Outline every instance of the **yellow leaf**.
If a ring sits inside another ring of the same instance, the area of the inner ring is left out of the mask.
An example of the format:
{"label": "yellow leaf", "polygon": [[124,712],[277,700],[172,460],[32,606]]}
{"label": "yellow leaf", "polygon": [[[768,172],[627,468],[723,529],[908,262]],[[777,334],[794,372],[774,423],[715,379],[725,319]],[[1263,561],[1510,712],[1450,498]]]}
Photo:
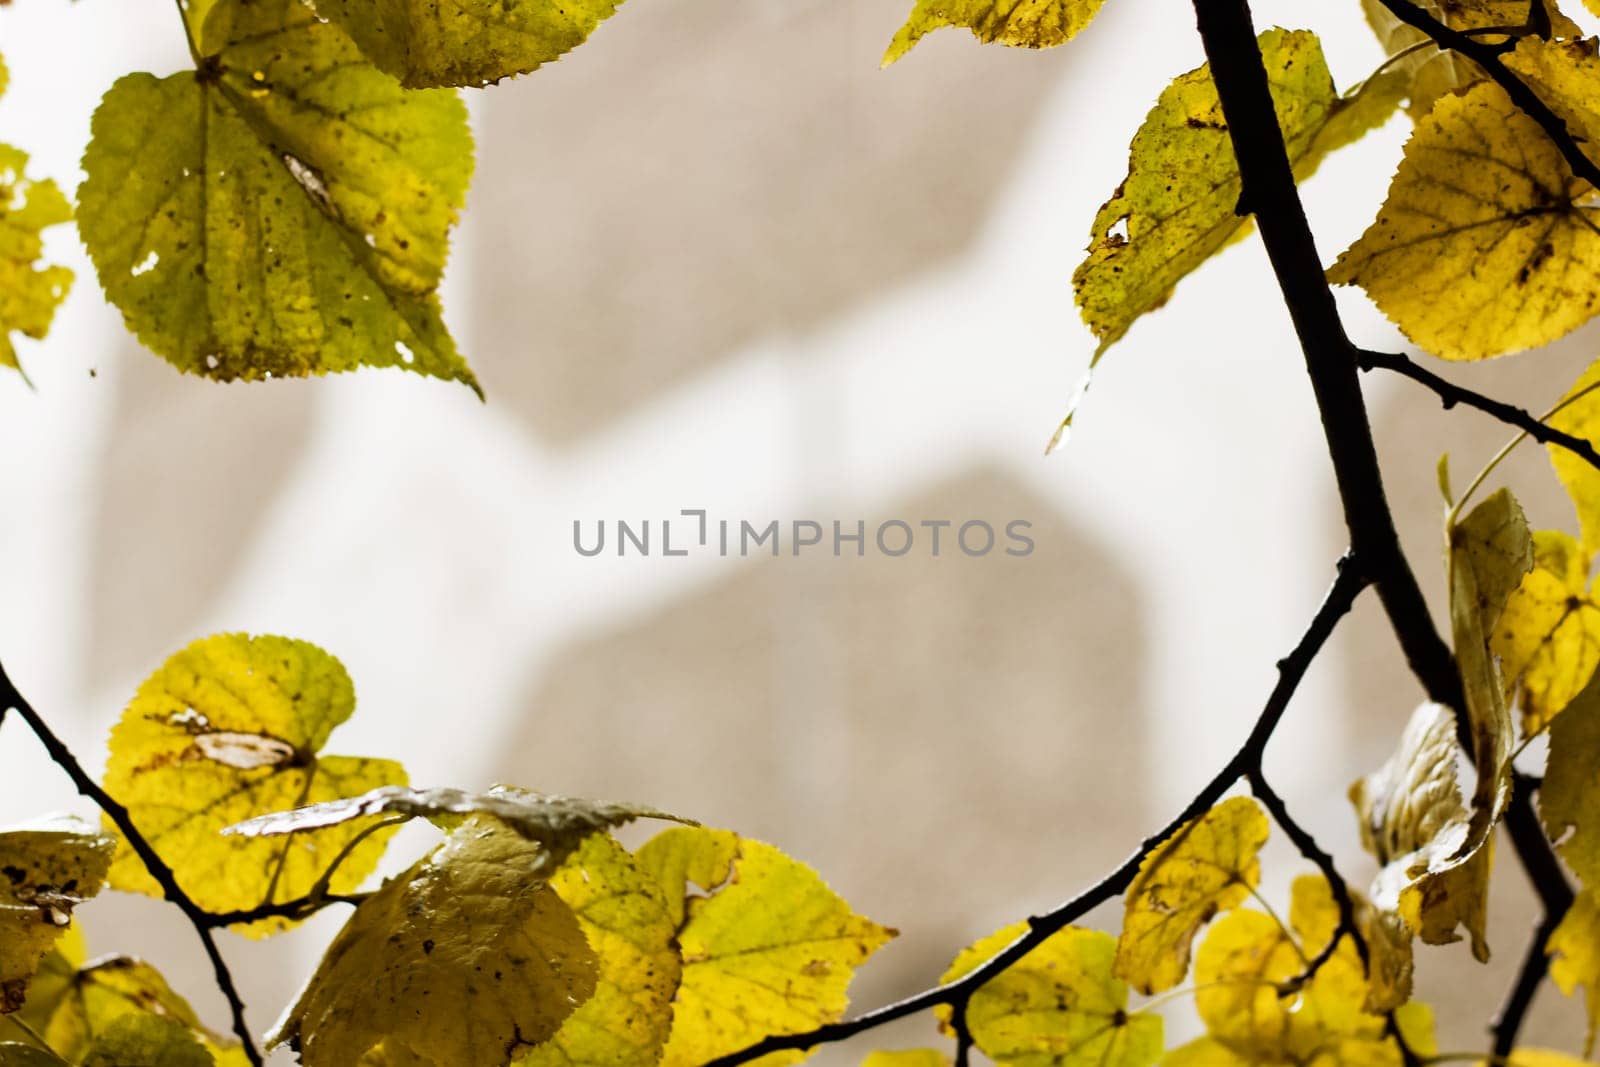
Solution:
{"label": "yellow leaf", "polygon": [[106,881],[115,848],[115,839],[97,832],[88,824],[71,817],[57,817],[0,832],[0,868],[6,875],[0,879],[0,1014],[14,1012],[25,1002],[31,977],[68,927],[75,906],[97,894]]}
{"label": "yellow leaf", "polygon": [[1527,36],[1518,41],[1516,47],[1502,61],[1548,105],[1560,116],[1576,136],[1580,146],[1591,144],[1600,132],[1600,110],[1595,107],[1595,85],[1600,76],[1600,64],[1594,39],[1580,39],[1549,40],[1536,36]]}
{"label": "yellow leaf", "polygon": [[103,957],[83,966],[81,946],[45,964],[56,968],[48,987],[36,983],[35,992],[19,1016],[59,1054],[74,1063],[82,1061],[96,1041],[114,1022],[130,1014],[149,1013],[183,1024],[219,1062],[245,1062],[235,1041],[204,1028],[189,1003],[172,989],[158,970],[144,961],[126,956]]}
{"label": "yellow leaf", "polygon": [[952,1061],[947,1053],[935,1049],[920,1048],[904,1050],[873,1050],[862,1060],[861,1067],[949,1067]]}
{"label": "yellow leaf", "polygon": [[[968,1003],[966,1020],[976,1046],[996,1063],[1012,1067],[1144,1067],[1159,1060],[1163,1046],[1163,1021],[1158,1015],[1127,1011],[1128,986],[1111,973],[1117,943],[1108,933],[1069,927],[1057,932],[1015,964],[980,987]],[[1003,928],[962,951],[942,977],[941,984],[959,979],[1001,951],[1026,931],[1025,922]],[[940,1011],[948,1032],[948,1008]]]}
{"label": "yellow leaf", "polygon": [[1483,81],[1461,95],[1444,95],[1416,127],[1376,220],[1328,271],[1331,282],[1361,285],[1381,310],[1424,350],[1451,360],[1475,360],[1539,346],[1570,332],[1600,310],[1593,294],[1600,285],[1600,236],[1586,202],[1591,190],[1572,173],[1550,138],[1493,83]]}
{"label": "yellow leaf", "polygon": [[576,914],[582,933],[599,958],[599,975],[595,993],[564,1022],[555,1036],[516,1061],[522,1067],[649,1067],[658,1061],[673,1024],[672,1001],[680,980],[681,964],[675,940],[677,930],[659,882],[606,833],[589,836],[550,882],[552,887]]}
{"label": "yellow leaf", "polygon": [[[43,251],[42,230],[72,220],[72,207],[53,180],[29,180],[25,175],[28,156],[18,149],[0,143],[0,366],[20,368],[11,335],[15,332],[37,340],[45,337],[57,307],[65,298],[74,275],[66,267],[39,264]],[[0,95],[7,89],[8,73],[0,60]]]}
{"label": "yellow leaf", "polygon": [[896,933],[855,913],[810,869],[772,846],[723,831],[676,827],[657,835],[638,851],[638,862],[662,884],[676,923],[684,970],[674,1004],[674,1024],[661,1062],[667,1067],[689,1067],[742,1048],[765,1036],[801,1032],[841,1017],[848,1003],[846,992],[855,968]]}
{"label": "yellow leaf", "polygon": [[1162,1067],[1251,1067],[1251,1061],[1235,1053],[1224,1044],[1209,1037],[1201,1037],[1171,1051],[1161,1061]]}
{"label": "yellow leaf", "polygon": [[[341,663],[314,645],[282,637],[224,634],[198,640],[176,654],[142,684],[112,733],[104,788],[128,808],[136,826],[174,871],[179,883],[203,909],[225,912],[304,897],[345,846],[372,827],[370,817],[277,841],[221,836],[221,829],[250,817],[307,803],[358,795],[380,785],[405,783],[405,772],[393,761],[319,755],[330,734],[354,710],[354,691]],[[353,892],[376,866],[393,828],[370,834],[348,853],[330,883],[334,893]],[[110,874],[113,887],[160,896],[162,891],[125,843]],[[240,927],[240,932],[261,937],[292,925],[279,917]]]}
{"label": "yellow leaf", "polygon": [[966,27],[981,41],[1036,49],[1056,47],[1072,38],[1091,22],[1104,0],[918,0],[906,24],[899,30],[884,56],[883,65],[888,66],[905,55],[929,32],[944,27]]}
{"label": "yellow leaf", "polygon": [[1159,993],[1180,983],[1187,971],[1193,937],[1210,918],[1241,903],[1260,880],[1258,853],[1268,837],[1268,820],[1259,805],[1249,797],[1230,798],[1185,825],[1146,857],[1126,895],[1126,909],[1113,972],[1143,994]]}
{"label": "yellow leaf", "polygon": [[1588,591],[1588,561],[1577,541],[1561,531],[1540,531],[1534,534],[1535,565],[1508,601],[1489,644],[1492,652],[1500,657],[1502,674],[1508,692],[1520,683],[1523,733],[1527,737],[1539,732],[1585,687],[1600,663],[1600,609]]}
{"label": "yellow leaf", "polygon": [[84,1061],[84,1067],[212,1067],[216,1061],[185,1026],[178,1022],[153,1014],[138,1013],[126,1015],[114,1021],[95,1042]]}
{"label": "yellow leaf", "polygon": [[[1573,501],[1581,529],[1583,555],[1593,557],[1600,548],[1600,471],[1585,460],[1559,445],[1549,445],[1548,451],[1554,470]],[[1548,421],[1552,427],[1587,441],[1600,449],[1600,361],[1595,361],[1584,373],[1567,393],[1560,408]]]}
{"label": "yellow leaf", "polygon": [[472,816],[424,860],[362,902],[334,940],[308,985],[268,1040],[273,1045],[286,1044],[299,1053],[304,1067],[350,1067],[380,1043],[427,1063],[506,1067],[515,1052],[553,1037],[566,1019],[595,992],[599,963],[570,907],[533,871],[541,849],[489,817]]}
{"label": "yellow leaf", "polygon": [[[1386,1020],[1365,1011],[1367,980],[1354,944],[1346,938],[1302,989],[1281,996],[1280,985],[1301,975],[1327,944],[1338,926],[1338,907],[1324,878],[1308,875],[1295,879],[1289,919],[1294,938],[1271,915],[1239,909],[1213,925],[1201,947],[1196,960],[1196,1006],[1213,1039],[1252,1062],[1315,1064],[1400,1063],[1399,1052],[1385,1035]],[[1431,1034],[1430,1018],[1412,1028]]]}
{"label": "yellow leaf", "polygon": [[576,48],[620,5],[618,0],[379,0],[319,0],[317,13],[343,26],[370,61],[411,89],[444,86],[482,86],[513,75],[528,73]]}
{"label": "yellow leaf", "polygon": [[[1362,0],[1362,8],[1376,36],[1390,55],[1408,52],[1394,67],[1407,78],[1410,113],[1417,118],[1427,114],[1439,96],[1484,79],[1484,72],[1472,61],[1449,50],[1420,45],[1428,39],[1422,32],[1403,22],[1378,0]],[[1492,27],[1517,27],[1527,24],[1531,0],[1418,0],[1418,5],[1437,20],[1458,31],[1480,30]],[[1558,37],[1575,36],[1582,31],[1557,10],[1552,0],[1542,0],[1552,17],[1552,26]],[[1507,39],[1503,35],[1477,34],[1474,39],[1496,45]]]}
{"label": "yellow leaf", "polygon": [[1545,778],[1538,794],[1541,817],[1550,840],[1556,842],[1561,855],[1587,886],[1600,886],[1600,790],[1595,787],[1600,778],[1600,679],[1593,679],[1551,726]]}
{"label": "yellow leaf", "polygon": [[1546,950],[1551,956],[1550,977],[1566,996],[1573,996],[1580,985],[1586,988],[1588,1024],[1584,1053],[1586,1057],[1592,1053],[1600,1023],[1600,900],[1592,889],[1580,893],[1549,939]]}
{"label": "yellow leaf", "polygon": [[344,33],[296,0],[222,0],[193,8],[201,69],[160,79],[137,73],[116,82],[95,113],[79,196],[79,229],[108,296],[143,343],[185,372],[222,380],[315,375],[370,366],[397,367],[478,387],[444,326],[436,293],[445,265],[450,230],[463,203],[472,165],[472,145],[463,105],[450,91],[404,91],[392,78],[367,63]]}
{"label": "yellow leaf", "polygon": [[1558,1052],[1535,1049],[1517,1049],[1509,1058],[1510,1067],[1589,1067],[1588,1062]]}
{"label": "yellow leaf", "polygon": [[[1243,232],[1248,223],[1234,212],[1242,189],[1227,126],[1207,65],[1176,78],[1163,92],[1132,141],[1127,178],[1094,219],[1087,258],[1074,273],[1073,282],[1082,317],[1100,341],[1097,356],[1122,337],[1138,317],[1165,304],[1177,282]],[[1315,34],[1271,28],[1258,38],[1284,140],[1299,178],[1309,177],[1328,153],[1387,120],[1398,102],[1396,79],[1379,77],[1345,99],[1338,96]]]}
{"label": "yellow leaf", "polygon": [[392,814],[428,818],[444,824],[468,814],[484,814],[496,818],[528,840],[542,845],[543,870],[554,870],[589,836],[645,817],[680,822],[692,822],[646,807],[546,794],[500,785],[482,794],[450,788],[413,788],[405,786],[383,786],[356,797],[342,798],[259,816],[225,828],[224,834],[263,837],[309,832],[339,825],[368,816]]}

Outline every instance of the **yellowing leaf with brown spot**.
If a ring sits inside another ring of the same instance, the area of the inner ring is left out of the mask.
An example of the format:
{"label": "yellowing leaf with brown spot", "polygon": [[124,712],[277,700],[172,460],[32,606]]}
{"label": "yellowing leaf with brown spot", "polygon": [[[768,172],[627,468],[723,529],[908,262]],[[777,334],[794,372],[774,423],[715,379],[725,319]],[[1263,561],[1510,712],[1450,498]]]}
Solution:
{"label": "yellowing leaf with brown spot", "polygon": [[1600,1023],[1600,900],[1593,889],[1586,889],[1578,894],[1573,904],[1549,938],[1546,949],[1550,957],[1550,977],[1566,996],[1573,996],[1582,985],[1586,992],[1588,1025],[1584,1051],[1586,1057],[1592,1053]]}
{"label": "yellowing leaf with brown spot", "polygon": [[1600,765],[1600,678],[1595,678],[1551,724],[1545,777],[1539,793],[1540,814],[1547,833],[1571,868],[1587,886],[1600,886]]}
{"label": "yellowing leaf with brown spot", "polygon": [[1600,661],[1600,612],[1588,584],[1588,560],[1577,541],[1561,531],[1540,531],[1534,534],[1535,565],[1508,601],[1491,638],[1491,651],[1500,657],[1503,678],[1509,692],[1520,687],[1523,732],[1527,737],[1542,731],[1588,683]]}
{"label": "yellowing leaf with brown spot", "polygon": [[333,942],[302,994],[269,1038],[271,1045],[286,1044],[299,1053],[304,1067],[350,1067],[381,1044],[428,1063],[504,1067],[526,1046],[548,1040],[596,990],[599,962],[572,910],[535,871],[541,848],[488,817],[472,816],[425,859],[362,902]]}
{"label": "yellowing leaf with brown spot", "polygon": [[[1408,111],[1415,117],[1426,115],[1438,97],[1486,78],[1482,70],[1472,61],[1449,50],[1423,45],[1426,36],[1394,15],[1378,0],[1362,0],[1363,11],[1376,36],[1391,56],[1406,54],[1395,62],[1394,69],[1407,78]],[[1531,0],[1418,0],[1418,5],[1437,20],[1458,31],[1481,30],[1493,27],[1521,27],[1528,22]],[[1576,36],[1582,31],[1560,12],[1551,0],[1541,0],[1552,17],[1552,26],[1558,37]],[[1495,45],[1505,41],[1505,35],[1478,33],[1473,39]]]}
{"label": "yellowing leaf with brown spot", "polygon": [[811,870],[772,846],[724,831],[674,827],[654,837],[638,851],[637,860],[663,887],[677,926],[684,968],[674,1003],[674,1024],[661,1062],[667,1067],[690,1067],[745,1047],[766,1036],[802,1032],[841,1017],[848,1003],[847,989],[856,967],[896,934],[856,913]]}
{"label": "yellowing leaf with brown spot", "polygon": [[[1128,1011],[1128,986],[1112,974],[1116,940],[1104,932],[1068,927],[1056,933],[1016,963],[981,986],[969,1001],[966,1020],[978,1050],[1005,1067],[1145,1067],[1158,1061],[1163,1048],[1163,1020],[1155,1014]],[[1003,928],[962,951],[941,978],[941,985],[958,979],[994,956],[1027,931],[1025,922]],[[941,1017],[948,1033],[949,1009],[941,1009]]]}
{"label": "yellowing leaf with brown spot", "polygon": [[551,880],[551,886],[576,914],[581,930],[600,960],[596,993],[570,1016],[551,1040],[538,1046],[516,1061],[519,1067],[647,1067],[658,1061],[673,1024],[672,1002],[683,969],[675,940],[677,929],[661,884],[607,833],[590,835]]}
{"label": "yellowing leaf with brown spot", "polygon": [[1243,902],[1260,878],[1258,854],[1268,837],[1268,820],[1258,804],[1249,797],[1229,798],[1183,826],[1146,857],[1127,893],[1123,929],[1117,945],[1114,973],[1147,995],[1177,986],[1187,972],[1193,938],[1210,918]]}
{"label": "yellowing leaf with brown spot", "polygon": [[[353,712],[355,697],[350,679],[336,658],[306,642],[280,637],[225,634],[198,640],[176,654],[143,683],[112,733],[105,782],[106,791],[128,807],[135,824],[175,873],[179,883],[200,906],[214,912],[229,912],[304,897],[346,845],[372,827],[368,818],[282,839],[224,837],[222,829],[251,817],[319,801],[359,795],[377,786],[405,783],[404,769],[392,761],[320,754],[332,730]],[[369,834],[347,854],[330,883],[332,893],[354,892],[378,863],[392,828]],[[161,889],[125,844],[110,875],[115,888],[161,896]],[[278,918],[243,926],[241,932],[260,937],[289,927],[289,920]]]}
{"label": "yellowing leaf with brown spot", "polygon": [[[1241,234],[1250,223],[1235,213],[1242,189],[1230,136],[1208,65],[1178,77],[1163,92],[1132,141],[1127,178],[1095,215],[1087,257],[1074,273],[1073,284],[1082,318],[1100,341],[1094,360],[1123,336],[1138,317],[1163,305],[1181,279]],[[1274,28],[1258,38],[1277,115],[1297,176],[1310,177],[1326,155],[1385,122],[1398,104],[1398,79],[1379,76],[1344,98],[1337,93],[1316,35]]]}
{"label": "yellowing leaf with brown spot", "polygon": [[1444,95],[1415,129],[1376,220],[1328,271],[1331,282],[1360,285],[1380,308],[1413,341],[1430,353],[1452,360],[1475,360],[1540,346],[1575,329],[1600,310],[1600,240],[1587,185],[1575,177],[1548,136],[1494,84],[1483,81],[1461,95]]}
{"label": "yellowing leaf with brown spot", "polygon": [[1072,38],[1091,22],[1104,0],[919,0],[907,22],[896,35],[884,56],[883,65],[888,66],[905,55],[929,32],[944,27],[966,27],[981,41],[1036,49],[1056,47]]}
{"label": "yellowing leaf with brown spot", "polygon": [[[0,365],[20,369],[11,334],[18,333],[37,340],[45,337],[57,308],[64,299],[74,276],[63,266],[39,264],[43,254],[42,230],[72,220],[71,206],[54,181],[26,178],[27,153],[0,143]],[[6,90],[9,74],[0,60],[0,95]]]}
{"label": "yellowing leaf with brown spot", "polygon": [[184,372],[224,381],[317,375],[369,367],[395,367],[479,388],[443,322],[438,296],[452,228],[463,205],[472,169],[472,142],[464,106],[452,91],[408,91],[365,59],[346,34],[296,0],[220,0],[190,7],[191,33],[201,54],[199,69],[159,79],[139,72],[116,81],[95,112],[79,195],[78,227],[108,297],[143,344]]}
{"label": "yellowing leaf with brown spot", "polygon": [[115,838],[96,832],[88,823],[64,815],[0,832],[0,1015],[16,1011],[26,999],[31,978],[68,927],[75,907],[98,893],[106,881],[116,845]]}

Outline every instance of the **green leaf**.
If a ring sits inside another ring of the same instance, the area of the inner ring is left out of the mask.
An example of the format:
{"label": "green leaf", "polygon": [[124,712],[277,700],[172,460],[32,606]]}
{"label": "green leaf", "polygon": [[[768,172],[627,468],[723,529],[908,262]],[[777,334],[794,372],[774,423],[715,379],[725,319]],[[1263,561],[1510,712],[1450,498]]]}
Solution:
{"label": "green leaf", "polygon": [[441,320],[436,291],[445,265],[449,232],[465,199],[473,151],[464,108],[453,92],[406,92],[366,62],[345,34],[294,0],[220,0],[206,15],[199,39],[204,56],[200,70],[159,79],[140,73],[118,80],[95,113],[80,194],[79,229],[107,293],[142,342],[184,371],[222,380],[312,375],[370,366],[395,366],[477,387]]}
{"label": "green leaf", "polygon": [[[43,251],[42,230],[72,220],[72,207],[53,180],[31,180],[26,177],[27,153],[0,143],[0,365],[20,369],[11,334],[16,333],[35,339],[45,338],[57,307],[65,298],[74,274],[65,267],[39,264]],[[0,60],[0,96],[5,90],[10,76]]]}
{"label": "green leaf", "polygon": [[1201,927],[1214,916],[1243,902],[1260,880],[1258,853],[1270,833],[1267,817],[1253,798],[1234,796],[1185,824],[1146,856],[1127,892],[1122,932],[1117,945],[1114,973],[1147,995],[1167,990],[1181,982],[1187,972],[1192,942]]}
{"label": "green leaf", "polygon": [[461,815],[482,814],[496,818],[528,840],[542,845],[542,870],[553,871],[589,836],[643,818],[689,822],[649,807],[610,803],[534,792],[500,785],[483,794],[444,787],[426,789],[386,785],[359,796],[337,799],[259,816],[226,828],[223,833],[254,837],[268,837],[319,830],[367,817],[396,813],[408,817],[424,817],[445,823]]}
{"label": "green leaf", "polygon": [[60,816],[0,832],[0,936],[0,1015],[15,1011],[24,1004],[31,978],[68,926],[75,906],[96,895],[105,883],[115,850],[116,840],[76,818]]}
{"label": "green leaf", "polygon": [[596,992],[599,963],[572,910],[535,871],[541,848],[488,817],[471,816],[425,859],[361,903],[331,945],[302,994],[268,1041],[297,1051],[305,1067],[351,1067],[380,1044],[398,1054],[376,1062],[455,1064],[506,1067],[515,1052],[553,1037],[570,1015]]}
{"label": "green leaf", "polygon": [[[280,840],[223,837],[221,830],[244,819],[310,802],[356,796],[382,784],[404,784],[405,771],[393,761],[320,755],[331,731],[354,711],[352,683],[338,660],[312,644],[283,637],[224,634],[198,640],[173,656],[141,686],[112,732],[104,788],[128,808],[135,825],[174,871],[179,883],[202,908],[219,913],[297,899],[308,893],[338,854],[373,824],[371,817]],[[393,828],[369,834],[345,856],[329,884],[333,893],[352,893],[378,864]],[[163,891],[125,844],[110,875],[115,888],[161,896]],[[293,925],[289,919],[272,918],[238,928],[249,936],[265,936]]]}
{"label": "green leaf", "polygon": [[1056,47],[1071,39],[1091,22],[1104,0],[918,0],[907,22],[896,34],[883,59],[883,65],[888,66],[904,56],[928,33],[943,27],[966,27],[981,41],[1035,49]]}
{"label": "green leaf", "polygon": [[[1328,271],[1331,282],[1360,285],[1378,306],[1412,341],[1431,353],[1450,360],[1476,360],[1541,346],[1575,329],[1600,310],[1590,295],[1600,283],[1600,239],[1586,183],[1575,177],[1553,142],[1496,84],[1483,81],[1461,95],[1444,95],[1418,124],[1375,221]],[[1518,50],[1549,47],[1540,42],[1527,41]]]}
{"label": "green leaf", "polygon": [[599,24],[612,15],[622,0],[318,0],[316,12],[342,26],[371,62],[411,89],[446,86],[482,86],[512,75],[527,73],[556,60],[584,42]]}
{"label": "green leaf", "polygon": [[772,846],[724,831],[676,827],[657,835],[638,851],[638,862],[664,887],[682,951],[683,973],[674,1004],[676,1020],[662,1059],[663,1067],[691,1067],[742,1048],[766,1036],[802,1032],[841,1017],[848,1003],[846,992],[855,968],[896,933],[854,913],[813,871]]}
{"label": "green leaf", "polygon": [[[1094,218],[1087,258],[1075,271],[1073,282],[1082,317],[1100,341],[1099,353],[1118,341],[1138,317],[1165,304],[1177,282],[1240,234],[1247,222],[1235,213],[1241,191],[1239,172],[1219,100],[1207,65],[1178,77],[1163,92],[1132,141],[1127,178]],[[1352,141],[1387,119],[1398,102],[1394,81],[1381,78],[1365,83],[1357,93],[1343,99],[1337,94],[1317,37],[1310,32],[1270,29],[1258,38],[1277,114],[1297,175],[1307,178],[1330,151]]]}
{"label": "green leaf", "polygon": [[660,883],[606,833],[589,836],[551,881],[551,886],[576,914],[581,930],[600,960],[596,993],[564,1022],[555,1036],[516,1061],[520,1067],[648,1067],[658,1061],[673,1024],[673,999],[683,970],[675,939],[677,930]]}
{"label": "green leaf", "polygon": [[[981,986],[969,1001],[966,1019],[976,1046],[997,1063],[1011,1067],[1144,1067],[1159,1060],[1163,1047],[1163,1020],[1155,1014],[1127,1011],[1128,986],[1111,974],[1117,939],[1103,932],[1067,927],[1051,936],[1021,960]],[[990,959],[1027,931],[1025,922],[1003,928],[962,951],[941,978],[941,985],[958,979]],[[948,1032],[948,1008],[940,1012]]]}
{"label": "green leaf", "polygon": [[154,1014],[130,1014],[116,1020],[95,1042],[84,1062],[84,1067],[213,1067],[216,1061],[183,1024]]}

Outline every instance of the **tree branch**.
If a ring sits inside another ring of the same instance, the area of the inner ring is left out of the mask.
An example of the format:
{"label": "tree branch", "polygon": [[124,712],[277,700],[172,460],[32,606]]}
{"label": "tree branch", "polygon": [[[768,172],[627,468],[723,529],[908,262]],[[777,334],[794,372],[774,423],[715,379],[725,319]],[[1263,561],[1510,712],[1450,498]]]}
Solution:
{"label": "tree branch", "polygon": [[134,825],[127,809],[96,784],[64,743],[50,729],[16,688],[0,663],[0,708],[12,708],[29,726],[54,762],[64,770],[80,793],[93,801],[117,827],[169,900],[181,910],[194,928],[214,969],[217,984],[229,1004],[233,1028],[250,1063],[258,1067],[263,1063],[244,1017],[244,1005],[231,974],[213,935],[207,913],[197,905],[177,883],[174,873]]}
{"label": "tree branch", "polygon": [[1529,778],[1519,775],[1505,817],[1505,824],[1520,862],[1543,904],[1544,916],[1535,931],[1504,1004],[1490,1026],[1494,1056],[1508,1056],[1513,1050],[1517,1035],[1539,985],[1547,972],[1548,960],[1545,950],[1549,936],[1571,907],[1575,896],[1534,811]]}
{"label": "tree branch", "polygon": [[[1503,63],[1501,56],[1505,48],[1478,40],[1441,22],[1411,0],[1381,0],[1382,4],[1397,18],[1423,33],[1439,46],[1464,56],[1475,63],[1508,94],[1513,103],[1544,130],[1577,176],[1600,189],[1600,169],[1581,149],[1578,139],[1563,120],[1537,94]],[[1534,7],[1542,11],[1542,3]]]}
{"label": "tree branch", "polygon": [[1098,906],[1122,894],[1132,882],[1146,857],[1187,823],[1211,808],[1240,778],[1259,771],[1264,751],[1305,673],[1339,622],[1370,582],[1358,561],[1348,556],[1341,560],[1335,581],[1295,648],[1277,664],[1279,678],[1246,740],[1230,760],[1164,828],[1143,841],[1137,851],[1095,885],[1048,912],[1028,919],[1028,930],[999,953],[960,978],[842,1022],[826,1024],[806,1032],[772,1036],[736,1052],[712,1060],[704,1067],[734,1067],[773,1052],[808,1049],[817,1045],[841,1041],[903,1017],[941,1005],[950,1005],[962,1012],[973,994],[1054,934]]}
{"label": "tree branch", "polygon": [[[1458,731],[1470,753],[1461,683],[1449,649],[1438,635],[1397,538],[1385,496],[1357,371],[1359,354],[1343,329],[1303,208],[1278,123],[1247,0],[1194,0],[1197,22],[1239,166],[1243,190],[1242,203],[1251,206],[1304,352],[1336,475],[1354,553],[1369,568],[1410,665],[1432,699],[1457,710]],[[1523,109],[1574,152],[1573,169],[1600,182],[1600,174],[1567,137],[1564,124],[1498,62],[1498,53],[1438,24],[1408,0],[1382,0],[1396,15],[1482,63]],[[1552,895],[1571,894],[1524,793],[1507,814],[1507,829],[1532,881],[1551,910]],[[1558,888],[1550,889],[1552,867]]]}
{"label": "tree branch", "polygon": [[1589,441],[1554,428],[1524,409],[1492,398],[1456,384],[1426,369],[1403,355],[1359,350],[1357,357],[1360,368],[1364,371],[1379,369],[1390,371],[1411,379],[1436,393],[1444,408],[1449,409],[1459,404],[1477,409],[1524,433],[1541,444],[1560,445],[1600,470],[1600,454]]}

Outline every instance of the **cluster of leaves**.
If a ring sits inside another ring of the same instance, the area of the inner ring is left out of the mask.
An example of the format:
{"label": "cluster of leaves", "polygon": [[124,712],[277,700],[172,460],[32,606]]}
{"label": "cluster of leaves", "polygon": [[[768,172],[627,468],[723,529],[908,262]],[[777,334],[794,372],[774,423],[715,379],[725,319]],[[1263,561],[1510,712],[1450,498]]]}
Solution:
{"label": "cluster of leaves", "polygon": [[[324,754],[330,733],[355,709],[352,683],[336,659],[311,644],[279,637],[226,634],[197,641],[172,657],[141,686],[112,732],[106,786],[140,838],[163,856],[178,887],[218,924],[257,939],[288,929],[323,906],[342,901],[356,907],[270,1041],[291,1047],[307,1065],[594,1064],[688,1067],[774,1033],[796,1032],[840,1017],[855,967],[895,934],[855,913],[810,869],[762,842],[691,825],[665,830],[630,853],[609,832],[637,818],[673,819],[652,809],[497,788],[486,793],[410,788],[398,763]],[[72,910],[105,887],[160,896],[168,891],[109,817],[103,831],[69,819],[0,833],[6,883],[0,903],[0,1063],[245,1063],[244,1050],[203,1028],[188,1004],[145,962],[116,956],[86,962]],[[378,864],[398,822],[428,819],[445,834],[440,844],[374,892],[354,894]]]}
{"label": "cluster of leaves", "polygon": [[[271,1038],[314,1067],[529,1064],[682,1067],[744,1054],[775,1034],[804,1038],[843,1016],[852,973],[894,933],[856,914],[811,870],[764,843],[691,824],[671,827],[630,852],[611,831],[657,810],[503,789],[414,789],[397,762],[323,753],[356,702],[350,679],[332,656],[302,641],[227,633],[179,651],[141,686],[111,735],[103,829],[61,819],[0,834],[0,1065],[255,1063],[254,1046],[212,1033],[151,965],[119,955],[88,960],[71,915],[104,887],[173,898],[199,926],[267,938],[336,903],[355,908]],[[1427,702],[1414,712],[1390,759],[1351,787],[1362,840],[1381,868],[1366,894],[1351,891],[1278,810],[1271,813],[1322,872],[1294,881],[1285,922],[1261,899],[1259,857],[1272,821],[1256,798],[1223,798],[1147,849],[1127,887],[1120,936],[1075,926],[1009,925],[958,953],[933,1001],[962,1061],[970,1047],[1014,1067],[1397,1066],[1434,1054],[1431,1015],[1413,996],[1414,946],[1467,939],[1484,960],[1492,839],[1519,787],[1513,761],[1537,737],[1549,741],[1539,800],[1545,831],[1583,887],[1546,944],[1556,984],[1588,995],[1591,1047],[1600,1014],[1600,603],[1590,580],[1600,543],[1600,467],[1562,446],[1551,457],[1576,506],[1578,532],[1532,531],[1510,491],[1447,498],[1448,589],[1462,707]],[[133,73],[110,88],[95,116],[75,218],[106,294],[147,347],[188,373],[249,380],[391,365],[478,387],[444,324],[437,293],[472,169],[472,139],[458,92],[536,69],[581,43],[617,6],[612,0],[189,0],[179,6],[195,69],[165,78]],[[1447,360],[1478,360],[1548,344],[1600,313],[1599,171],[1583,147],[1600,142],[1600,48],[1546,0],[1367,0],[1366,14],[1390,59],[1341,93],[1310,30],[1267,29],[1255,42],[1290,168],[1303,180],[1331,153],[1404,112],[1415,126],[1377,219],[1326,273],[1330,283],[1359,286],[1418,347]],[[1126,179],[1096,215],[1073,289],[1101,356],[1196,268],[1246,233],[1244,178],[1218,86],[1208,65],[1174,79],[1133,138]],[[27,180],[23,154],[0,145],[0,362],[17,365],[10,335],[43,336],[71,276],[42,262],[41,231],[74,215],[53,183]],[[1036,49],[1065,43],[1091,23],[1102,0],[918,0],[884,59],[893,63],[936,28],[963,25],[983,40]],[[1600,362],[1569,389],[1548,424],[1575,440],[1600,442]],[[422,818],[444,838],[401,873],[364,893],[399,823]],[[1157,1008],[1176,992],[1191,993],[1207,1035],[1168,1051]],[[951,1057],[932,1048],[873,1053],[874,1067],[934,1067]],[[1512,1062],[1539,1067],[1571,1062],[1556,1054],[1524,1050]],[[1418,28],[1419,18],[1459,44],[1448,52]],[[1456,753],[1465,741],[1474,774],[1464,787]]]}

